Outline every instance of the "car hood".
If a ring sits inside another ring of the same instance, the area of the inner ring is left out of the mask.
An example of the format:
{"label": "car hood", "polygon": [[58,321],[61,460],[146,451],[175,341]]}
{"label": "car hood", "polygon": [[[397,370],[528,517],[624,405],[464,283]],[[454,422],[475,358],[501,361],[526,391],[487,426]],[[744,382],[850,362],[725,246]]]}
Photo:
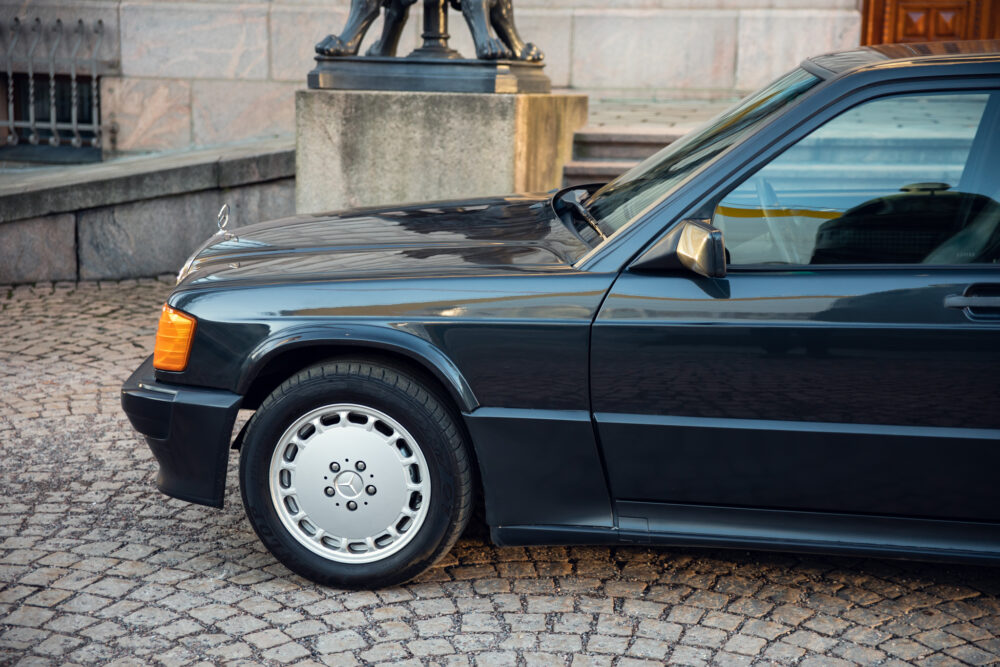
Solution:
{"label": "car hood", "polygon": [[525,195],[354,210],[336,214],[299,216],[250,225],[232,230],[229,234],[218,233],[190,258],[181,273],[180,284],[199,285],[221,281],[279,281],[347,277],[388,276],[552,270],[565,269],[591,249],[553,214],[545,195]]}

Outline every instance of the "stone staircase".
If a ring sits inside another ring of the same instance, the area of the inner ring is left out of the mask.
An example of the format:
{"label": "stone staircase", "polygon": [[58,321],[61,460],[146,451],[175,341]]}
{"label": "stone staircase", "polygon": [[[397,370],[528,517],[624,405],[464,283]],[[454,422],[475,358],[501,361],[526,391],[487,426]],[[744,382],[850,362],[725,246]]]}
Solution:
{"label": "stone staircase", "polygon": [[610,97],[605,93],[590,93],[589,124],[576,133],[574,139],[573,160],[564,167],[564,185],[578,185],[609,181],[698,126],[730,105],[734,100],[730,98],[703,100],[690,99],[682,100],[631,99],[623,96]]}
{"label": "stone staircase", "polygon": [[575,133],[573,159],[564,166],[564,185],[578,185],[610,181],[684,134],[673,128],[661,127],[595,127],[587,126]]}

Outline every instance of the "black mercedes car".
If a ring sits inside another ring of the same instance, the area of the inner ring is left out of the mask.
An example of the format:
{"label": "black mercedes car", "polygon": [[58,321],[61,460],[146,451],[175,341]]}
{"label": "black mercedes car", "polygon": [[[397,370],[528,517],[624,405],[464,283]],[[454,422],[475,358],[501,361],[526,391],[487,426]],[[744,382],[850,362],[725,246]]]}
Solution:
{"label": "black mercedes car", "polygon": [[[494,542],[503,545],[586,543],[719,546],[998,562],[1000,550],[1000,41],[871,47],[813,58],[609,184],[548,193],[367,209],[265,222],[214,236],[188,260],[162,312],[154,354],[125,382],[121,403],[159,461],[158,487],[171,497],[221,507],[230,448],[239,449],[242,499],[254,529],[276,558],[295,572],[326,585],[373,588],[412,579],[448,551],[480,502]],[[234,440],[234,419],[242,408],[256,411]]]}

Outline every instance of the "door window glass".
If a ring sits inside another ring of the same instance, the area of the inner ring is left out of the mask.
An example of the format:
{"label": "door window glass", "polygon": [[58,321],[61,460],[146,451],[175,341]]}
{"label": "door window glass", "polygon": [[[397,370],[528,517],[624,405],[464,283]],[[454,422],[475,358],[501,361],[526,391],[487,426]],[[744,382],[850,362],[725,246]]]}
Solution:
{"label": "door window glass", "polygon": [[895,96],[877,99],[845,112],[802,139],[728,193],[712,209],[712,223],[723,231],[732,265],[783,264],[787,265],[918,263],[943,265],[999,261],[1000,233],[1000,94],[970,93]]}

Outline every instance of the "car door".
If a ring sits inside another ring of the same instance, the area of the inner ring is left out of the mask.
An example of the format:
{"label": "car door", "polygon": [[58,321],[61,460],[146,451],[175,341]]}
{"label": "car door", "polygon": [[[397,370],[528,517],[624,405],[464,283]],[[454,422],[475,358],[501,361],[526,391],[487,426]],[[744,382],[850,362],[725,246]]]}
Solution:
{"label": "car door", "polygon": [[954,519],[1000,521],[1000,318],[1000,92],[991,89],[955,90],[944,82],[867,99],[808,131],[763,165],[751,165],[725,193],[711,196],[683,216],[706,219],[723,231],[731,263],[726,278],[712,279],[690,273],[625,270],[613,286],[594,323],[592,337],[592,406],[611,488],[620,515],[640,516],[655,504],[701,505]]}

